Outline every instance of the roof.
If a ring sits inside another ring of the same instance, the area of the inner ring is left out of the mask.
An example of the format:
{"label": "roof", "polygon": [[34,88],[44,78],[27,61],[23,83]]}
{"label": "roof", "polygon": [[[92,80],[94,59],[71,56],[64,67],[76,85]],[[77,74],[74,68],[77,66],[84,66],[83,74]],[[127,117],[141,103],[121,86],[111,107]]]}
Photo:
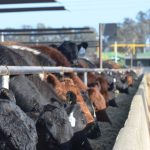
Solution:
{"label": "roof", "polygon": [[56,2],[56,0],[0,0],[0,4],[16,4],[29,3],[39,3],[52,2]]}
{"label": "roof", "polygon": [[37,7],[23,8],[2,8],[0,9],[0,13],[5,13],[12,12],[10,13],[15,12],[20,12],[35,11],[54,11],[58,10],[56,11],[60,10],[64,10],[66,9],[62,6],[56,6],[54,7]]}

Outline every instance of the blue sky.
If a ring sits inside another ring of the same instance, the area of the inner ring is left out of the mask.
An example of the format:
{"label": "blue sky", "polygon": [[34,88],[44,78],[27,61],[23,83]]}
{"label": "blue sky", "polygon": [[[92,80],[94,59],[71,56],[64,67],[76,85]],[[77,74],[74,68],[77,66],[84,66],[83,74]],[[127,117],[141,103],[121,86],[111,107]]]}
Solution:
{"label": "blue sky", "polygon": [[58,0],[58,3],[49,4],[51,3],[36,4],[10,5],[1,5],[0,8],[13,7],[44,6],[64,6],[68,10],[64,11],[59,11],[31,12],[9,13],[1,13],[0,16],[1,21],[0,22],[0,28],[12,27],[13,28],[20,28],[24,25],[30,25],[35,28],[38,23],[43,23],[48,27],[80,27],[89,26],[98,29],[98,24],[101,23],[122,23],[124,20],[124,18],[130,18],[135,19],[136,15],[140,11],[146,12],[150,7],[150,0]]}

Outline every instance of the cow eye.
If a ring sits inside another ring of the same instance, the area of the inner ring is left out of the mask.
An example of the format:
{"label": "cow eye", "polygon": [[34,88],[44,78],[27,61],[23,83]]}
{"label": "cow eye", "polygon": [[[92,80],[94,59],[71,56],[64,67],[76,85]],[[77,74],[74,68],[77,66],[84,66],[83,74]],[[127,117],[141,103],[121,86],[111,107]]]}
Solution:
{"label": "cow eye", "polygon": [[82,90],[80,91],[81,95],[84,95],[86,93]]}
{"label": "cow eye", "polygon": [[67,106],[66,102],[63,106],[64,106],[65,109]]}

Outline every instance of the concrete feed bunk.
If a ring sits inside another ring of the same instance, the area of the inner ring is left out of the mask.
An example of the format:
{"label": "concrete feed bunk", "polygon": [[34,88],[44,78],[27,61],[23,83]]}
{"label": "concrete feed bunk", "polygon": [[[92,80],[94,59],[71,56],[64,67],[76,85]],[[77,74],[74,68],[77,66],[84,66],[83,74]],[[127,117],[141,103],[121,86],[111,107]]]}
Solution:
{"label": "concrete feed bunk", "polygon": [[146,74],[143,78],[138,89],[138,90],[133,98],[130,109],[129,114],[124,126],[120,131],[116,139],[115,146],[114,144],[113,150],[149,150],[150,148],[150,131],[149,127],[150,117],[149,107],[150,103],[150,83],[149,85],[150,79],[150,75]]}

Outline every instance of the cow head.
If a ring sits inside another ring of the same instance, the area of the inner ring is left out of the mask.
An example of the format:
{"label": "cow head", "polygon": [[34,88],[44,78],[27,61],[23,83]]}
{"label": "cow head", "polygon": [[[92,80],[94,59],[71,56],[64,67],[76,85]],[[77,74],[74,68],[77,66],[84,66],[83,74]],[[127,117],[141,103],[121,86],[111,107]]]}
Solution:
{"label": "cow head", "polygon": [[72,63],[77,59],[78,55],[78,49],[76,44],[70,41],[64,41],[58,48],[58,49],[61,53],[65,55],[69,62],[70,61]]}

